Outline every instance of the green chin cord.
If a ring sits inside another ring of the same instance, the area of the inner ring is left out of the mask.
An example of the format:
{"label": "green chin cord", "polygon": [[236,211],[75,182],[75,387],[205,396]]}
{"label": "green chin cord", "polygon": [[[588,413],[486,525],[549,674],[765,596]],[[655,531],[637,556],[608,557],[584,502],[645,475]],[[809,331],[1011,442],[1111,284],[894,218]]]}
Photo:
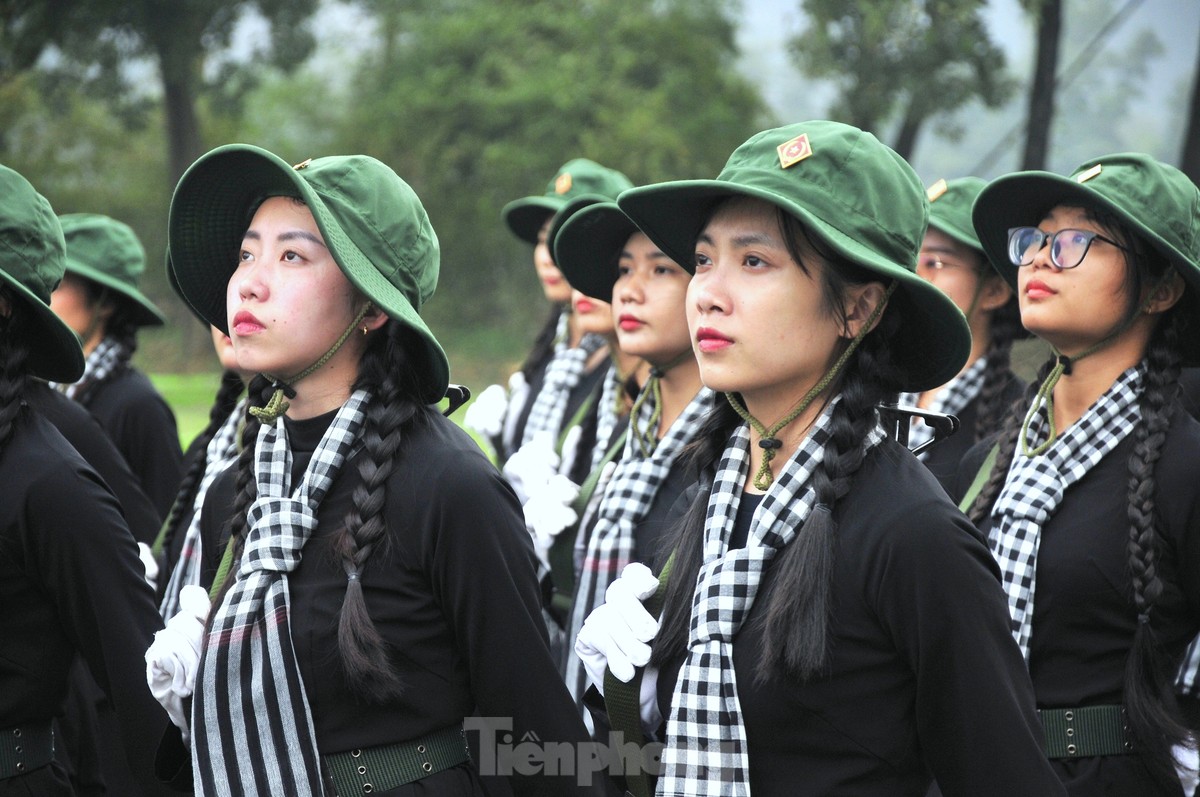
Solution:
{"label": "green chin cord", "polygon": [[264,407],[250,407],[248,412],[265,424],[273,424],[287,411],[290,405],[285,397],[295,397],[295,392],[292,385],[325,365],[347,341],[372,306],[369,301],[359,312],[356,317],[327,352],[314,363],[299,373],[287,379],[280,379],[266,374],[262,374],[271,380],[275,389]]}
{"label": "green chin cord", "polygon": [[[660,366],[651,366],[646,384],[642,388],[630,409],[629,424],[632,437],[636,442],[642,457],[649,457],[657,446],[657,429],[662,416],[661,378],[670,370],[694,355],[690,347],[674,359]],[[637,421],[638,415],[648,396],[652,396],[654,400],[653,410],[646,429],[639,429]]]}
{"label": "green chin cord", "polygon": [[841,371],[859,345],[881,316],[897,285],[893,281],[887,289],[883,300],[875,307],[867,321],[823,378],[809,390],[796,406],[782,419],[768,429],[757,419],[753,417],[735,394],[730,391],[724,394],[729,404],[760,436],[759,445],[764,451],[760,466],[753,479],[755,489],[767,491],[774,482],[770,464],[782,443],[775,435],[802,414],[829,386]]}

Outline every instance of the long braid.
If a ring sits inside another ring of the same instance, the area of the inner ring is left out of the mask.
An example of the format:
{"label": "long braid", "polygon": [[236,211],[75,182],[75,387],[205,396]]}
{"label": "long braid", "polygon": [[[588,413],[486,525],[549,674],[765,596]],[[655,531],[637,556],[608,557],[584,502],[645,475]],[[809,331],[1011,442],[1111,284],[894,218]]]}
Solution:
{"label": "long braid", "polygon": [[[241,559],[248,527],[248,510],[257,496],[257,487],[255,473],[257,438],[262,421],[248,412],[241,437],[241,446],[237,463],[233,506],[228,521],[228,546],[232,546],[232,562],[236,564]],[[264,407],[274,390],[273,383],[261,374],[255,376],[248,385],[249,407]],[[214,606],[218,606],[236,579],[231,575],[225,579],[213,601]],[[217,615],[215,611],[210,614],[209,622]]]}
{"label": "long braid", "polygon": [[1147,370],[1145,387],[1140,397],[1141,419],[1133,431],[1134,447],[1128,463],[1130,473],[1127,512],[1130,521],[1128,555],[1138,621],[1125,673],[1125,704],[1136,746],[1152,763],[1157,774],[1167,779],[1173,769],[1168,751],[1171,746],[1187,739],[1187,733],[1175,710],[1171,690],[1174,672],[1156,639],[1151,623],[1155,606],[1163,591],[1159,573],[1160,538],[1155,502],[1155,468],[1165,443],[1176,405],[1181,367],[1176,312],[1160,323],[1148,347],[1146,357]]}
{"label": "long braid", "polygon": [[213,437],[226,421],[245,388],[237,372],[227,370],[222,373],[219,387],[210,411],[208,424],[191,445],[196,453],[177,490],[177,496],[163,525],[156,548],[160,551],[169,551],[178,533],[182,518],[190,512],[207,466],[207,448]]}
{"label": "long braid", "polygon": [[397,462],[405,428],[424,408],[415,399],[414,385],[400,381],[413,374],[405,353],[402,326],[390,321],[385,330],[372,341],[360,364],[360,376],[354,388],[369,390],[372,394],[363,431],[364,455],[357,457],[360,480],[352,494],[352,506],[333,542],[333,549],[348,577],[347,588],[339,616],[338,645],[347,684],[370,699],[385,700],[401,693],[404,685],[389,658],[387,646],[369,616],[362,588],[361,573],[371,555],[386,545],[385,488]]}
{"label": "long braid", "polygon": [[831,433],[822,462],[811,475],[816,492],[816,505],[792,542],[779,553],[772,567],[775,576],[764,597],[764,652],[756,674],[762,680],[777,666],[796,679],[806,679],[820,673],[826,665],[828,650],[828,626],[832,609],[831,596],[837,529],[833,513],[838,502],[850,490],[854,476],[865,459],[864,441],[879,423],[875,406],[896,391],[900,378],[890,350],[890,341],[899,322],[895,313],[888,314],[864,341],[857,355],[850,361],[839,391],[841,398],[831,414]]}
{"label": "long braid", "polygon": [[990,338],[988,349],[985,353],[986,363],[983,381],[978,395],[974,437],[977,442],[993,434],[1006,418],[1010,407],[1004,399],[1013,378],[1011,371],[1011,348],[1020,326],[1019,314],[1014,310],[1010,312],[1006,306],[995,311],[989,324]]}
{"label": "long braid", "polygon": [[1028,408],[1032,403],[1038,387],[1054,367],[1056,361],[1052,359],[1045,362],[1040,368],[1033,382],[1027,387],[1024,397],[1010,406],[1008,414],[996,437],[998,452],[988,479],[967,512],[969,519],[978,527],[988,515],[1005,482],[1008,471],[1018,446],[1020,433]]}
{"label": "long braid", "polygon": [[0,316],[0,454],[12,434],[23,407],[22,401],[27,381],[26,365],[29,349],[24,336],[19,332],[23,326],[21,318],[24,309],[17,301],[9,301],[11,313],[6,317]]}

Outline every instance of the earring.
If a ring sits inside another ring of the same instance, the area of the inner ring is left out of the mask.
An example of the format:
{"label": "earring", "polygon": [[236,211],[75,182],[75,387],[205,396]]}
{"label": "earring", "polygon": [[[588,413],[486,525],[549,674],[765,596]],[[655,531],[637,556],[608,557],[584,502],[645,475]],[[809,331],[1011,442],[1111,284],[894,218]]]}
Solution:
{"label": "earring", "polygon": [[368,329],[365,325],[362,329],[362,333],[364,337],[368,334]]}

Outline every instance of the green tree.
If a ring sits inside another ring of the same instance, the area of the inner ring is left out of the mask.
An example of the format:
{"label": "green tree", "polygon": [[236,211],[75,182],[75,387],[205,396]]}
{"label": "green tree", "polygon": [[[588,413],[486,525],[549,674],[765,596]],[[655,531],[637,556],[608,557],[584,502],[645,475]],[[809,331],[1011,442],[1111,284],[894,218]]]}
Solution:
{"label": "green tree", "polygon": [[426,206],[443,245],[442,285],[429,313],[444,326],[483,326],[523,334],[540,320],[541,310],[530,311],[530,298],[538,293],[527,250],[504,229],[499,210],[511,199],[542,192],[559,165],[574,157],[587,157],[624,172],[636,183],[715,175],[734,148],[765,124],[760,94],[735,70],[734,26],[724,2],[672,0],[643,5],[611,0],[548,0],[534,4],[512,0],[451,0],[435,4],[411,3],[381,20],[382,40],[375,41],[352,84],[357,96],[339,137],[350,149],[379,156],[412,184]]}
{"label": "green tree", "polygon": [[1014,90],[1014,83],[1006,74],[1004,52],[991,40],[983,20],[985,0],[857,0],[803,0],[802,9],[809,19],[808,27],[790,42],[789,49],[798,66],[813,77],[831,78],[840,91],[829,114],[864,129],[878,131],[889,122],[898,119],[898,130],[893,146],[903,157],[912,157],[922,126],[936,115],[954,110],[977,98],[989,108],[1001,105]]}

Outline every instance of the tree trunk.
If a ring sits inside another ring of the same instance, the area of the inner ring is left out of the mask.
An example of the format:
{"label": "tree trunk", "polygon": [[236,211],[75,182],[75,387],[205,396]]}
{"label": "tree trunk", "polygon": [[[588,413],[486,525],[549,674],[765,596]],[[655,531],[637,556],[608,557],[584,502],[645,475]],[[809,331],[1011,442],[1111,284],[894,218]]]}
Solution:
{"label": "tree trunk", "polygon": [[919,108],[920,104],[915,97],[909,97],[906,111],[895,140],[894,149],[905,160],[911,162],[921,128],[925,120],[925,115],[923,110]]}
{"label": "tree trunk", "polygon": [[1200,186],[1200,51],[1197,53],[1197,63],[1194,71],[1192,90],[1186,121],[1180,167],[1196,184]]}
{"label": "tree trunk", "polygon": [[1044,169],[1047,161],[1049,138],[1054,112],[1055,86],[1062,15],[1062,0],[1039,0],[1038,35],[1035,68],[1031,88],[1026,139],[1021,168],[1025,170]]}
{"label": "tree trunk", "polygon": [[168,176],[172,190],[184,172],[202,153],[202,148],[196,106],[196,88],[200,80],[201,52],[198,35],[193,40],[188,34],[191,24],[162,25],[153,43],[158,57],[163,88],[165,119],[168,144]]}

